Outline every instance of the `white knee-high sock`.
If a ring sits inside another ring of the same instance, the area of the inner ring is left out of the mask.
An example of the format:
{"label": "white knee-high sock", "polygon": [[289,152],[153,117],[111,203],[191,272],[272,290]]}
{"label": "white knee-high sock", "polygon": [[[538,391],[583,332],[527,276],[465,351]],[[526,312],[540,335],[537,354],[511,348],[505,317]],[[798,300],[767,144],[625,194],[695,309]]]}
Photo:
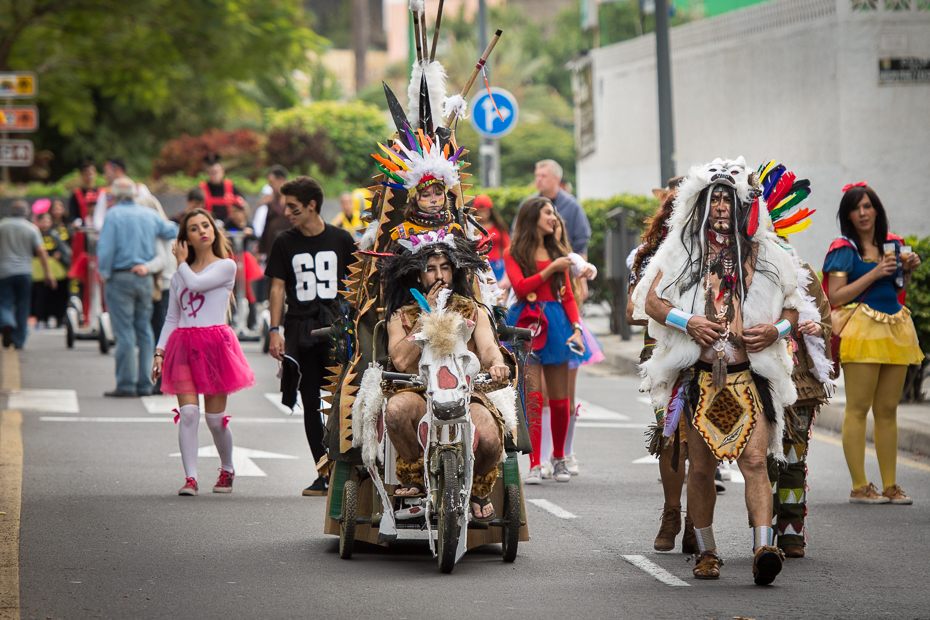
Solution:
{"label": "white knee-high sock", "polygon": [[214,442],[221,460],[221,465],[222,469],[230,473],[234,472],[232,460],[233,438],[228,426],[223,420],[225,412],[219,413],[205,413],[206,422],[213,436]]}
{"label": "white knee-high sock", "polygon": [[197,479],[197,458],[199,446],[198,431],[200,416],[200,410],[198,405],[184,405],[179,408],[179,442],[182,460],[185,471],[186,477]]}
{"label": "white knee-high sock", "polygon": [[576,406],[574,411],[570,412],[569,423],[564,450],[565,456],[574,455],[573,442],[576,422],[577,418],[578,406]]}
{"label": "white knee-high sock", "polygon": [[553,445],[551,425],[551,411],[549,406],[543,406],[541,416],[541,438],[540,461],[551,461],[553,450]]}

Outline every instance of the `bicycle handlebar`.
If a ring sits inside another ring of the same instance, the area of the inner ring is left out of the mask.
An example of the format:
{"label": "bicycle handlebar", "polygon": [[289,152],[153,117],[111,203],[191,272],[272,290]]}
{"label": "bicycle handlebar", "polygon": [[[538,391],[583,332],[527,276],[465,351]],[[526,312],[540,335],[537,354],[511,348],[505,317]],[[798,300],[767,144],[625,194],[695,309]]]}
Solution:
{"label": "bicycle handlebar", "polygon": [[521,328],[503,324],[499,324],[497,328],[499,339],[506,341],[531,341],[533,337],[532,330],[525,328]]}

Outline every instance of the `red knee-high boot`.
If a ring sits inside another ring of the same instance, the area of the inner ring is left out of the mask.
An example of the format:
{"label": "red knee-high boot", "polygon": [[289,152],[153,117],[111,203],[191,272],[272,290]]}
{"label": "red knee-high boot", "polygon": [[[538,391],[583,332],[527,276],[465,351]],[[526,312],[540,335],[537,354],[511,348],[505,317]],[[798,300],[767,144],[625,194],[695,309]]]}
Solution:
{"label": "red knee-high boot", "polygon": [[549,403],[551,414],[551,423],[553,446],[553,459],[557,459],[564,458],[564,448],[569,426],[570,402],[568,398],[558,400],[554,400],[550,398]]}

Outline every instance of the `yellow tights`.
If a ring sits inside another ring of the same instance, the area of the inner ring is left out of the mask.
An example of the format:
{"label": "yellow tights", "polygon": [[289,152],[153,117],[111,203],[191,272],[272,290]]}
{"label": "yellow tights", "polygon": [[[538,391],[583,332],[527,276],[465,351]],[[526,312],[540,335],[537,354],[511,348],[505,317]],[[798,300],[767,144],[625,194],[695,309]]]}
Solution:
{"label": "yellow tights", "polygon": [[897,436],[897,406],[901,396],[906,377],[907,365],[851,363],[843,363],[847,399],[842,434],[843,447],[854,490],[868,484],[865,471],[866,418],[871,407],[874,420],[873,438],[884,490],[896,483]]}

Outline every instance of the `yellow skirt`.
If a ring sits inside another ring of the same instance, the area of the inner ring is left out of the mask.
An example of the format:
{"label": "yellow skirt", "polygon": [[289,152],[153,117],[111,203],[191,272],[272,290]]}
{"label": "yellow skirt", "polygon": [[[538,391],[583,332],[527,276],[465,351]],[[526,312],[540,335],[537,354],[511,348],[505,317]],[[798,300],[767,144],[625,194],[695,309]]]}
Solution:
{"label": "yellow skirt", "polygon": [[876,311],[863,303],[857,306],[851,305],[835,309],[832,314],[833,325],[837,329],[841,329],[840,362],[845,363],[868,363],[901,365],[920,364],[924,358],[909,309],[904,307],[898,312],[892,315]]}

